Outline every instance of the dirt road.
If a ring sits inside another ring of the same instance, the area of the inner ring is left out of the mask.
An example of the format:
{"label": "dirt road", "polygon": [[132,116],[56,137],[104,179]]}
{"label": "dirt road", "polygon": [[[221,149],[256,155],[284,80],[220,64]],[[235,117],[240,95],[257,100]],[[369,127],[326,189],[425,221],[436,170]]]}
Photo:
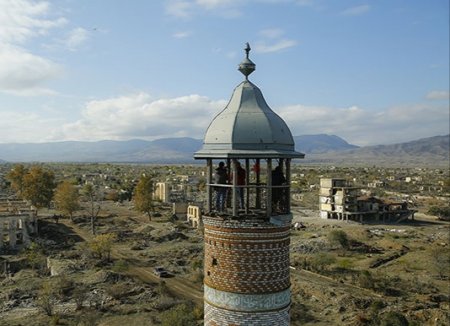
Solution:
{"label": "dirt road", "polygon": [[[130,251],[113,247],[111,253],[111,257],[115,259],[121,259],[126,261],[129,267],[126,273],[137,278],[144,282],[151,283],[158,283],[163,279],[171,292],[177,296],[194,302],[199,305],[203,304],[203,292],[201,288],[187,279],[180,276],[172,277],[161,279],[153,273],[153,267],[138,266]],[[93,236],[90,232],[67,220],[60,221],[63,223],[81,238],[85,241],[92,240]]]}

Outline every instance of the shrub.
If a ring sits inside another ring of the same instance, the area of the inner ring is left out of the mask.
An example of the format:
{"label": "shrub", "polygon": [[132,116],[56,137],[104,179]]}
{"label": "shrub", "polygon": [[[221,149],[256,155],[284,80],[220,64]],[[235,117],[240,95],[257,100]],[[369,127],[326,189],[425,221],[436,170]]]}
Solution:
{"label": "shrub", "polygon": [[346,258],[342,259],[340,259],[337,264],[337,267],[342,270],[351,270],[352,266],[353,268],[353,263],[350,259]]}
{"label": "shrub", "polygon": [[409,323],[405,316],[398,312],[392,311],[390,313],[389,311],[386,315],[385,314],[381,320],[380,326],[407,326],[410,324]]}
{"label": "shrub", "polygon": [[194,316],[192,308],[185,304],[180,304],[167,311],[163,312],[161,315],[161,326],[196,326],[197,324],[196,320]]}
{"label": "shrub", "polygon": [[336,262],[336,258],[331,254],[329,253],[323,252],[321,253],[315,254],[312,259],[312,264],[316,270],[322,271],[322,270],[326,269],[326,267]]}
{"label": "shrub", "polygon": [[448,267],[450,266],[450,253],[446,250],[438,247],[434,247],[432,251],[431,257],[433,258],[433,262],[438,273],[440,279],[444,279],[448,277],[449,277],[450,272]]}
{"label": "shrub", "polygon": [[129,268],[129,263],[126,261],[121,259],[117,261],[116,261],[112,267],[112,270],[117,273],[121,273],[126,272]]}
{"label": "shrub", "polygon": [[87,296],[87,289],[85,285],[80,284],[76,286],[72,294],[73,299],[74,299],[76,306],[76,310],[80,310],[83,306],[83,302],[86,300]]}
{"label": "shrub", "polygon": [[38,294],[38,298],[36,302],[38,306],[42,309],[47,316],[51,316],[53,315],[53,311],[56,299],[56,295],[53,287],[51,283],[49,282],[44,282],[41,289],[39,290]]}
{"label": "shrub", "polygon": [[360,273],[358,280],[359,281],[359,285],[364,288],[373,289],[375,286],[375,281],[370,272],[366,270]]}
{"label": "shrub", "polygon": [[197,270],[198,269],[202,269],[203,265],[203,263],[202,259],[196,258],[198,259],[193,259],[191,263],[191,267],[193,271]]}
{"label": "shrub", "polygon": [[109,234],[101,234],[94,237],[88,244],[91,251],[94,256],[97,257],[102,260],[105,259],[108,261],[110,260],[110,255],[113,243],[116,239],[116,235],[111,233],[107,233]]}
{"label": "shrub", "polygon": [[34,242],[32,242],[29,246],[29,247],[24,250],[24,255],[28,264],[33,270],[42,271],[44,268],[46,264],[46,256],[44,255],[42,247],[38,244]]}
{"label": "shrub", "polygon": [[51,286],[52,284],[53,292],[61,299],[62,299],[67,296],[68,292],[73,288],[73,281],[65,275],[58,275],[52,279]]}
{"label": "shrub", "polygon": [[170,290],[165,281],[160,281],[156,289],[156,291],[159,295],[161,297],[166,297],[171,295]]}
{"label": "shrub", "polygon": [[338,244],[344,249],[348,249],[349,247],[349,240],[347,234],[342,230],[333,230],[328,234],[328,238],[330,242],[334,244]]}
{"label": "shrub", "polygon": [[428,211],[427,213],[431,215],[437,216],[439,219],[446,220],[450,220],[450,208],[449,206],[445,207],[437,206],[431,206]]}
{"label": "shrub", "polygon": [[122,283],[117,283],[119,284],[114,284],[106,288],[106,292],[112,297],[117,300],[118,299],[122,299],[120,298],[125,297],[128,292],[129,288],[130,287],[126,284]]}

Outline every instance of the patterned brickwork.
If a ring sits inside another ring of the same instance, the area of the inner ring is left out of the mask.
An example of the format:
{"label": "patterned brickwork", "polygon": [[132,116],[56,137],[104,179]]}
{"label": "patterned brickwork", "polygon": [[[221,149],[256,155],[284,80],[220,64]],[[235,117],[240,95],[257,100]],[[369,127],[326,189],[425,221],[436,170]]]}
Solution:
{"label": "patterned brickwork", "polygon": [[239,293],[250,293],[254,294],[280,292],[290,287],[289,272],[289,244],[290,226],[277,226],[265,221],[256,222],[252,220],[232,221],[232,223],[209,217],[204,219],[205,231],[205,275],[204,284],[218,290]]}
{"label": "patterned brickwork", "polygon": [[205,326],[228,326],[232,325],[239,326],[288,326],[290,321],[289,310],[289,306],[276,310],[256,313],[235,311],[227,310],[213,306],[205,302]]}
{"label": "patterned brickwork", "polygon": [[211,326],[215,325],[226,326],[232,325],[259,326],[267,325],[274,326],[289,326],[290,286],[289,263],[290,225],[291,220],[288,215],[285,219],[281,218],[275,224],[266,219],[242,218],[238,220],[224,219],[220,217],[203,216],[204,226],[205,256],[204,264],[205,272],[204,282],[205,286],[205,325]]}

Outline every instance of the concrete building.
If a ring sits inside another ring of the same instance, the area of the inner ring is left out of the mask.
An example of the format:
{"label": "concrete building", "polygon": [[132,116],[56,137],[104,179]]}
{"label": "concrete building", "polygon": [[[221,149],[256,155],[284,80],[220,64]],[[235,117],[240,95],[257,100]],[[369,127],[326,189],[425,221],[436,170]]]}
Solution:
{"label": "concrete building", "polygon": [[187,209],[187,220],[192,226],[193,227],[198,228],[202,227],[203,223],[202,222],[202,218],[201,211],[199,206],[191,205],[189,205]]}
{"label": "concrete building", "polygon": [[188,203],[182,202],[176,202],[172,203],[172,215],[173,215],[180,219],[181,218],[183,218],[183,220],[186,216],[188,207]]}
{"label": "concrete building", "polygon": [[5,248],[14,249],[18,249],[29,244],[30,242],[30,235],[37,234],[38,228],[37,230],[36,210],[34,207],[30,207],[25,201],[20,200],[0,199],[0,250]]}
{"label": "concrete building", "polygon": [[319,203],[320,217],[324,219],[352,220],[361,222],[368,221],[400,222],[411,217],[413,220],[416,210],[407,209],[407,202],[399,202],[387,201],[371,196],[361,196],[361,188],[352,186],[352,183],[344,179],[334,178],[321,178],[320,182]]}
{"label": "concrete building", "polygon": [[154,193],[154,199],[157,200],[162,201],[160,202],[166,203],[170,202],[170,186],[168,183],[162,182],[158,182],[157,184],[156,182]]}
{"label": "concrete building", "polygon": [[320,185],[319,199],[320,211],[320,217],[326,219],[343,219],[348,220],[350,215],[356,214],[358,211],[357,202],[358,190],[360,189],[352,186],[344,179],[330,178],[320,178]]}
{"label": "concrete building", "polygon": [[[303,158],[304,154],[296,152],[293,138],[287,125],[267,104],[259,88],[249,81],[248,77],[255,69],[255,65],[249,58],[250,48],[247,43],[246,57],[239,66],[239,70],[244,74],[245,80],[235,88],[230,101],[223,111],[213,119],[206,132],[202,149],[194,154],[195,159],[206,159],[206,200],[203,217],[205,250],[204,267],[204,326],[234,325],[283,326],[289,325],[290,319],[289,311],[291,299],[289,257],[290,230],[292,218],[290,207],[290,174],[291,160],[295,158]],[[230,178],[228,183],[214,184],[214,173],[220,161],[225,163]],[[277,167],[278,175],[272,171]]]}

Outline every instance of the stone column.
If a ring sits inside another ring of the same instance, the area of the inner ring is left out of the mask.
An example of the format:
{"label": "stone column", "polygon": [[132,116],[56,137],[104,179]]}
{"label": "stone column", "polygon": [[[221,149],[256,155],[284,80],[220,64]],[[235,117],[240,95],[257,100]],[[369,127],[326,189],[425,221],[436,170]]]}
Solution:
{"label": "stone column", "polygon": [[23,219],[19,220],[22,222],[22,234],[23,244],[27,246],[28,246],[30,242],[30,238],[28,233],[28,229],[29,221],[27,220],[24,221]]}
{"label": "stone column", "polygon": [[0,217],[0,250],[3,246],[3,221]]}
{"label": "stone column", "polygon": [[11,248],[13,249],[16,247],[17,237],[16,232],[17,226],[17,222],[16,218],[10,218],[9,223],[9,243]]}

